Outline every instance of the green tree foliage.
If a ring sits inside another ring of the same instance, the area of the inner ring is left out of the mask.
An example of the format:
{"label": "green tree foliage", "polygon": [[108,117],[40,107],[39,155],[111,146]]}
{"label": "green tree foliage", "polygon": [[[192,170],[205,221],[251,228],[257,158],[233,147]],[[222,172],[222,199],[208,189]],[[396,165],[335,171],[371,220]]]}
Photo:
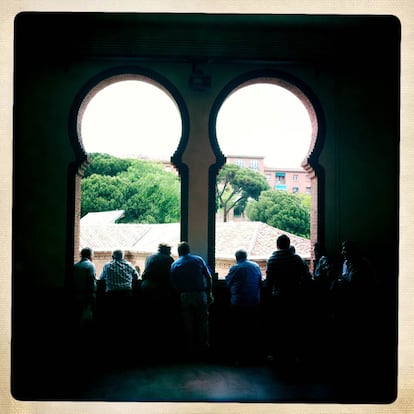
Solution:
{"label": "green tree foliage", "polygon": [[126,184],[121,178],[95,174],[94,174],[89,177],[82,180],[82,190],[81,215],[83,216],[89,212],[96,212],[123,209],[120,206],[120,201],[124,200],[124,195]]}
{"label": "green tree foliage", "polygon": [[91,161],[91,162],[85,171],[84,178],[87,178],[92,175],[95,174],[114,177],[115,176],[122,172],[127,171],[129,167],[133,164],[134,160],[128,159],[122,159],[112,156],[108,154],[98,153],[92,153],[88,155]]}
{"label": "green tree foliage", "polygon": [[218,175],[216,188],[217,202],[218,208],[223,208],[223,219],[226,223],[229,211],[237,206],[239,212],[243,212],[246,206],[247,201],[251,198],[257,200],[259,197],[262,191],[269,189],[269,186],[266,179],[259,173],[247,168],[242,168],[235,164],[226,164],[220,171]]}
{"label": "green tree foliage", "polygon": [[[86,177],[82,181],[82,192],[81,213],[82,217],[89,212],[96,212],[112,210],[125,210],[125,216],[122,221],[126,223],[165,223],[178,222],[180,218],[180,185],[178,177],[173,173],[164,171],[161,164],[142,160],[123,160],[104,154],[96,154],[92,159],[92,164],[88,167],[96,171],[90,175],[86,169]],[[96,159],[99,167],[93,165]]]}
{"label": "green tree foliage", "polygon": [[309,205],[310,196],[298,195],[276,190],[263,191],[258,200],[250,200],[246,208],[246,213],[249,219],[255,221],[260,221],[268,224],[272,226],[299,236],[309,238],[310,236],[310,203]]}

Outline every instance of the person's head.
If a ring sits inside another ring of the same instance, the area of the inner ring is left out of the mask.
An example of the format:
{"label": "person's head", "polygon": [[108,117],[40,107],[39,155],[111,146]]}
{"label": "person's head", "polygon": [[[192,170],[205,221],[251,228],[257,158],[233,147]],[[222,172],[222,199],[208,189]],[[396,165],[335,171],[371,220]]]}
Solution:
{"label": "person's head", "polygon": [[91,248],[87,247],[86,247],[82,249],[80,253],[82,259],[91,259],[93,255],[93,252]]}
{"label": "person's head", "polygon": [[356,258],[359,254],[359,250],[357,245],[354,241],[348,240],[347,240],[342,243],[342,248],[341,252],[344,258],[351,261]]}
{"label": "person's head", "polygon": [[114,250],[112,254],[112,258],[115,260],[119,260],[123,259],[124,255],[123,251],[121,250]]}
{"label": "person's head", "polygon": [[190,253],[190,247],[188,243],[189,242],[182,241],[184,242],[180,242],[178,246],[178,252],[179,256],[182,256],[187,254]]}
{"label": "person's head", "polygon": [[289,248],[290,246],[290,239],[287,235],[283,234],[277,238],[277,248],[281,250],[284,250]]}
{"label": "person's head", "polygon": [[170,255],[171,253],[171,246],[168,245],[163,243],[160,243],[158,246],[158,252],[162,254]]}
{"label": "person's head", "polygon": [[245,251],[246,250],[240,249],[235,252],[235,257],[237,262],[242,261],[247,259],[247,252]]}

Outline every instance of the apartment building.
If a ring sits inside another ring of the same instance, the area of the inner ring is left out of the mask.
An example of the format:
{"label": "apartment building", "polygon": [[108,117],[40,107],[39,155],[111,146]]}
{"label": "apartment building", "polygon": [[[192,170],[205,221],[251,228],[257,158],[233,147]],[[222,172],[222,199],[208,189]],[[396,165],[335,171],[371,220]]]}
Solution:
{"label": "apartment building", "polygon": [[286,191],[290,193],[305,194],[311,194],[311,181],[307,172],[302,168],[289,168],[271,167],[264,165],[264,156],[253,156],[231,155],[227,157],[227,163],[232,163],[238,165],[243,168],[249,168],[260,173],[265,176],[269,184],[272,189]]}

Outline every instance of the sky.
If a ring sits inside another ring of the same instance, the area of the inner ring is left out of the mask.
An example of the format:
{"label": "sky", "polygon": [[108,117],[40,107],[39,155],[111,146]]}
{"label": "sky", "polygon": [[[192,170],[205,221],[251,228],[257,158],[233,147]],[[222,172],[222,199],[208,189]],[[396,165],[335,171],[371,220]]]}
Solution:
{"label": "sky", "polygon": [[[177,106],[165,92],[156,86],[142,81],[129,80],[112,84],[99,91],[91,100],[85,110],[82,120],[81,129],[82,141],[87,152],[102,152],[121,157],[143,157],[168,160],[177,148],[181,134],[181,121]],[[296,168],[300,166],[308,151],[311,140],[311,122],[305,107],[293,93],[279,86],[272,84],[255,84],[241,88],[229,96],[224,102],[217,116],[216,132],[219,145],[224,155],[265,156],[265,165],[272,167]]]}

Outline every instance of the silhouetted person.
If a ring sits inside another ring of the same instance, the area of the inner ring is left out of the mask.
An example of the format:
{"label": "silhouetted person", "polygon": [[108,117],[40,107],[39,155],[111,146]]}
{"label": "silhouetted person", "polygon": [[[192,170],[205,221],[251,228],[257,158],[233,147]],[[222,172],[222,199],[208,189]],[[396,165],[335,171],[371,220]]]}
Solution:
{"label": "silhouetted person", "polygon": [[108,330],[109,335],[113,335],[111,339],[121,347],[123,346],[122,340],[125,335],[132,335],[136,329],[135,323],[132,324],[133,315],[132,298],[132,294],[133,284],[137,283],[139,276],[138,272],[132,264],[124,259],[124,254],[122,250],[114,250],[112,254],[112,260],[104,265],[100,277],[100,281],[105,283],[105,311],[104,322],[105,326]]}
{"label": "silhouetted person", "polygon": [[368,260],[362,255],[356,242],[347,240],[342,243],[341,252],[343,256],[342,270],[336,282],[333,291],[334,298],[333,302],[334,330],[338,347],[342,350],[340,363],[346,372],[353,371],[353,374],[358,375],[362,378],[363,367],[368,363],[368,359],[374,355],[377,348],[380,348],[380,344],[374,343],[375,331],[378,325],[377,317],[381,312],[379,308],[382,304],[377,303],[377,292],[376,283],[372,267]]}
{"label": "silhouetted person", "polygon": [[312,287],[313,299],[312,308],[316,308],[315,311],[317,317],[325,317],[330,315],[330,291],[335,278],[335,271],[336,269],[331,259],[327,256],[325,248],[319,241],[314,244],[314,253],[315,257],[314,262],[314,267],[312,277]]}
{"label": "silhouetted person", "polygon": [[141,293],[143,316],[141,320],[147,335],[145,343],[153,352],[160,352],[165,346],[165,342],[172,344],[173,334],[177,321],[176,317],[178,301],[176,299],[170,278],[171,265],[175,261],[171,255],[171,247],[166,244],[160,243],[158,247],[158,252],[147,257],[144,270],[142,274]]}
{"label": "silhouetted person", "polygon": [[80,251],[81,260],[74,264],[73,273],[73,293],[75,309],[75,316],[78,326],[82,327],[92,321],[95,310],[96,296],[96,269],[94,263],[92,262],[93,252],[91,248],[87,247]]}
{"label": "silhouetted person", "polygon": [[178,246],[178,250],[179,258],[171,265],[171,280],[173,285],[179,294],[184,337],[184,345],[186,353],[191,355],[203,353],[209,349],[209,304],[213,302],[212,287],[212,278],[209,270],[203,258],[196,255],[190,254],[190,245],[186,242],[181,242]]}
{"label": "silhouetted person", "polygon": [[301,257],[292,251],[289,237],[284,234],[277,238],[277,249],[270,257],[267,262],[266,271],[266,279],[265,284],[271,296],[271,300],[269,312],[267,319],[267,329],[270,336],[270,350],[273,359],[276,359],[284,364],[288,364],[300,358],[300,351],[303,344],[301,344],[304,326],[304,314],[303,303],[304,297],[303,290],[308,285],[311,278],[308,267]]}
{"label": "silhouetted person", "polygon": [[[135,269],[138,275],[138,276],[141,275],[141,270],[138,264],[136,264],[136,260],[135,255],[131,252],[129,251],[124,253],[124,259],[132,265]],[[133,293],[137,294],[139,289],[140,283],[140,281],[138,277],[138,279],[134,278],[132,284],[132,289]]]}
{"label": "silhouetted person", "polygon": [[370,288],[373,287],[374,279],[373,270],[368,260],[364,257],[362,255],[357,244],[353,241],[347,240],[342,243],[342,254],[344,259],[340,281],[349,284],[354,292],[359,293],[367,293]]}
{"label": "silhouetted person", "polygon": [[331,260],[327,256],[325,248],[319,241],[314,244],[314,267],[312,277],[312,287],[308,299],[305,303],[309,303],[308,310],[308,342],[309,359],[314,364],[314,368],[320,371],[322,362],[326,365],[330,359],[330,355],[333,349],[334,344],[332,340],[331,329],[332,306],[330,292],[331,286],[335,276],[335,268]]}
{"label": "silhouetted person", "polygon": [[325,291],[329,290],[333,280],[334,276],[334,268],[327,255],[324,246],[319,242],[314,243],[314,253],[315,257],[314,264],[314,268],[312,278],[314,282],[316,282],[317,287]]}
{"label": "silhouetted person", "polygon": [[259,265],[253,261],[247,260],[247,251],[238,249],[235,253],[237,263],[230,268],[225,280],[230,291],[231,313],[230,325],[231,343],[231,356],[237,362],[245,362],[257,360],[261,345],[259,323],[260,292],[262,280],[262,274]]}
{"label": "silhouetted person", "polygon": [[100,276],[100,280],[105,282],[105,292],[110,295],[122,297],[127,297],[131,296],[133,283],[138,280],[139,276],[138,272],[131,263],[124,259],[124,254],[122,250],[114,250],[112,254],[112,260],[104,265]]}
{"label": "silhouetted person", "polygon": [[171,255],[171,246],[162,243],[159,244],[157,253],[147,257],[145,264],[145,268],[142,274],[142,278],[141,289],[143,294],[152,300],[159,301],[166,297],[170,297],[172,288],[170,277],[171,266],[174,261],[173,257]]}
{"label": "silhouetted person", "polygon": [[[349,240],[345,240],[341,246],[341,253],[343,257],[341,272],[333,283],[333,291],[336,303],[337,301],[336,312],[337,316],[346,319],[353,314],[360,312],[365,303],[369,302],[371,294],[375,289],[375,280],[373,270],[371,265],[365,257],[363,257],[356,242]],[[352,303],[352,307],[348,306]]]}

